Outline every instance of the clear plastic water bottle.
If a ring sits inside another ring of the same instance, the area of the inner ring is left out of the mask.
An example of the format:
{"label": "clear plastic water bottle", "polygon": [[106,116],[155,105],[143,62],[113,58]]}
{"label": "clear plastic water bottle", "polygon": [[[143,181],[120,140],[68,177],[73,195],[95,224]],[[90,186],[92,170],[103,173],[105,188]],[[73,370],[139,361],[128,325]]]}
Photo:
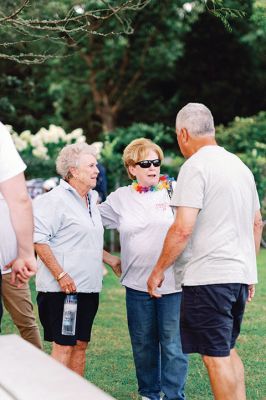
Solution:
{"label": "clear plastic water bottle", "polygon": [[62,335],[66,335],[71,336],[75,335],[76,324],[77,308],[77,294],[71,294],[67,295],[64,302],[64,306],[62,324]]}

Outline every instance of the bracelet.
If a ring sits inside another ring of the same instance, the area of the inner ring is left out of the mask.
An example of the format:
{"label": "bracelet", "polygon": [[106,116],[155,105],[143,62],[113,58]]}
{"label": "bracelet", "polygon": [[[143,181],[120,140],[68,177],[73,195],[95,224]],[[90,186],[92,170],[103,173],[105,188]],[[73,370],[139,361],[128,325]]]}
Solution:
{"label": "bracelet", "polygon": [[57,282],[58,281],[61,280],[66,274],[67,276],[67,272],[63,271],[56,277]]}

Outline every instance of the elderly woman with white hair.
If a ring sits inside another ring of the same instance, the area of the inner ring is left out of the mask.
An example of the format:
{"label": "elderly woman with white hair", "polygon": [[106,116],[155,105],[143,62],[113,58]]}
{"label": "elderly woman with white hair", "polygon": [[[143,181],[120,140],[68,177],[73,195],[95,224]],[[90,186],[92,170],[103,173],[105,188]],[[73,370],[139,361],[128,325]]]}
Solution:
{"label": "elderly woman with white hair", "polygon": [[[103,251],[103,228],[100,214],[97,207],[97,192],[91,190],[95,187],[98,172],[95,147],[84,143],[67,145],[61,151],[56,162],[57,171],[61,176],[60,184],[49,192],[37,198],[34,202],[35,231],[34,236],[35,247],[38,257],[38,270],[36,278],[36,285],[38,293],[37,300],[40,319],[44,329],[44,339],[52,342],[52,356],[77,373],[83,376],[86,361],[85,354],[91,335],[92,325],[98,308],[99,296],[102,286],[102,260],[108,263],[119,276],[120,262],[119,258]],[[64,303],[66,295],[71,293],[77,293],[77,306],[76,329],[74,335],[62,335],[62,324]]]}

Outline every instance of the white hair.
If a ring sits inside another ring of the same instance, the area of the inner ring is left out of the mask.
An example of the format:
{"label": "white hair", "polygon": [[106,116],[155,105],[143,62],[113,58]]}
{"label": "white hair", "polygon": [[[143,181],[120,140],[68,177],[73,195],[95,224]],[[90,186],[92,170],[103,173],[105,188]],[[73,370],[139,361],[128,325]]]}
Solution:
{"label": "white hair", "polygon": [[193,136],[215,136],[215,130],[213,117],[209,109],[204,105],[200,103],[189,103],[181,109],[178,113],[176,119],[176,128],[178,132],[183,128],[187,129],[188,132]]}
{"label": "white hair", "polygon": [[71,144],[66,146],[62,148],[56,160],[56,169],[58,173],[63,179],[68,180],[72,176],[70,172],[70,167],[77,167],[79,163],[80,156],[83,154],[87,154],[92,155],[96,158],[97,153],[95,147],[86,143],[77,143]]}

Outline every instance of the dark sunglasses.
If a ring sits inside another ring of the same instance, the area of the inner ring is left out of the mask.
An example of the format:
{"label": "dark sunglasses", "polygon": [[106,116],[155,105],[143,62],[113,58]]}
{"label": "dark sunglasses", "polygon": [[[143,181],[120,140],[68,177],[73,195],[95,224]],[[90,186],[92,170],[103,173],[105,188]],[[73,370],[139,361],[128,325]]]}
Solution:
{"label": "dark sunglasses", "polygon": [[159,167],[161,164],[161,160],[159,159],[155,159],[153,160],[143,160],[136,163],[136,165],[138,165],[142,168],[147,168],[151,167],[152,164],[155,167]]}

